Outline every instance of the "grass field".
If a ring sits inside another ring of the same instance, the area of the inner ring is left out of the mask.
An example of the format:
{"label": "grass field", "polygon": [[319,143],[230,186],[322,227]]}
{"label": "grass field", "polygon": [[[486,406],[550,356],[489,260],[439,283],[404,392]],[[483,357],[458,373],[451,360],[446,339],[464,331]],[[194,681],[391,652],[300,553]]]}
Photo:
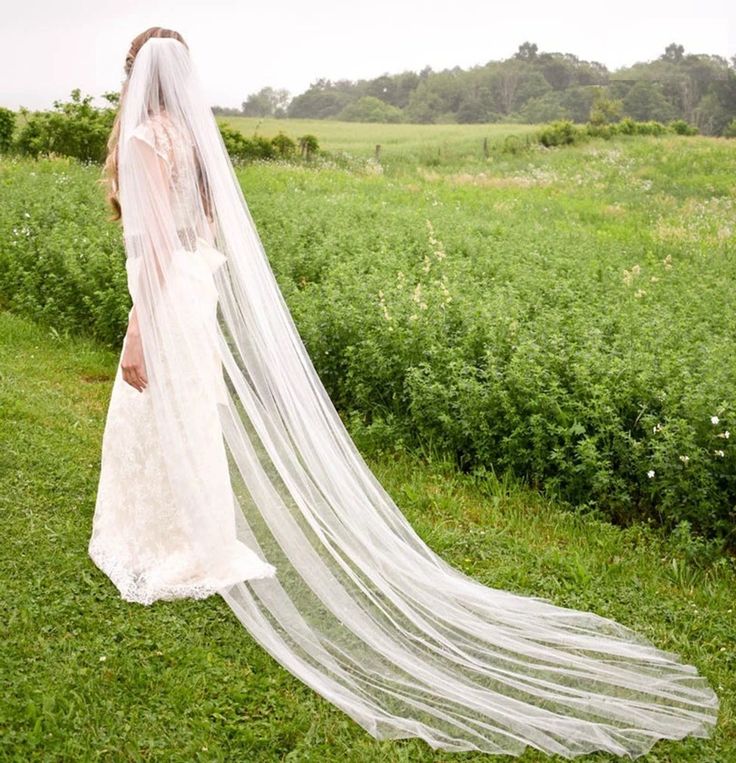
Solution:
{"label": "grass field", "polygon": [[375,156],[375,145],[381,145],[381,159],[410,167],[418,161],[437,161],[441,164],[483,161],[483,142],[487,137],[489,146],[500,143],[509,135],[523,136],[537,129],[534,125],[516,124],[471,124],[467,125],[449,124],[432,125],[359,123],[333,120],[285,119],[218,116],[218,122],[227,124],[249,136],[256,134],[270,138],[282,131],[293,139],[306,134],[314,134],[318,139],[320,147],[330,152],[346,152],[354,156],[366,158]]}
{"label": "grass field", "polygon": [[[107,578],[95,568],[86,552],[98,475],[100,440],[117,354],[88,341],[69,338],[5,312],[0,312],[0,505],[6,534],[0,553],[3,631],[0,649],[0,759],[10,761],[318,761],[322,763],[406,761],[488,761],[488,755],[435,753],[419,739],[377,743],[352,721],[286,672],[254,643],[219,597],[141,607],[123,602]],[[705,565],[688,537],[663,537],[641,525],[624,530],[586,516],[572,514],[509,482],[460,476],[449,464],[404,456],[367,455],[370,465],[424,539],[446,559],[488,585],[549,598],[562,605],[594,611],[638,629],[660,647],[677,652],[709,678],[721,699],[721,716],[715,738],[659,744],[641,760],[650,763],[725,763],[736,760],[734,567],[725,559]],[[527,762],[551,760],[530,750],[520,760]],[[600,763],[610,756],[592,755],[579,759]]]}

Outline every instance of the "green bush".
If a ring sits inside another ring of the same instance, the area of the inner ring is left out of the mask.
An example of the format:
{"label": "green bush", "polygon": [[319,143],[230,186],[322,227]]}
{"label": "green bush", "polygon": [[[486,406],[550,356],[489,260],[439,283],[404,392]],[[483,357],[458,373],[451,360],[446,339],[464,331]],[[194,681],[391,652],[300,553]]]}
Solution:
{"label": "green bush", "polygon": [[16,116],[14,112],[8,109],[0,107],[0,153],[6,153],[10,151],[12,145],[15,126]]}
{"label": "green bush", "polygon": [[654,135],[658,136],[668,132],[667,126],[660,122],[655,120],[650,120],[642,122],[636,122],[636,133],[640,135]]}
{"label": "green bush", "polygon": [[580,131],[572,121],[568,120],[555,120],[538,133],[538,139],[541,144],[547,147],[566,145],[570,145],[576,143],[580,137]]}
{"label": "green bush", "polygon": [[308,160],[320,151],[318,139],[314,134],[306,134],[299,137],[298,140],[299,147],[302,157]]}
{"label": "green bush", "polygon": [[699,132],[697,127],[689,123],[683,119],[677,119],[675,120],[671,120],[668,124],[669,129],[677,134],[684,135],[695,135]]}
{"label": "green bush", "polygon": [[280,132],[270,140],[277,154],[282,158],[287,158],[293,156],[296,151],[296,144],[294,140],[282,132]]}
{"label": "green bush", "polygon": [[95,165],[83,167],[71,158],[58,158],[52,161],[4,160],[1,166],[0,184],[4,191],[0,214],[0,302],[2,306],[56,327],[60,331],[87,333],[112,347],[122,340],[130,307],[120,227],[110,223],[104,196],[96,182],[100,176],[100,167]]}
{"label": "green bush", "polygon": [[250,161],[258,159],[271,159],[275,157],[277,150],[272,141],[262,136],[255,135],[250,139],[237,130],[232,128],[227,123],[221,123],[219,127],[227,152],[234,161]]}
{"label": "green bush", "polygon": [[[71,92],[71,100],[67,102],[54,101],[54,111],[20,112],[26,121],[21,127],[15,142],[15,148],[19,153],[34,157],[53,154],[77,158],[84,161],[103,161],[106,153],[107,142],[115,115],[115,108],[98,109],[92,103],[93,97],[89,95],[82,97],[79,88]],[[105,98],[111,103],[117,98],[112,94],[106,94]]]}

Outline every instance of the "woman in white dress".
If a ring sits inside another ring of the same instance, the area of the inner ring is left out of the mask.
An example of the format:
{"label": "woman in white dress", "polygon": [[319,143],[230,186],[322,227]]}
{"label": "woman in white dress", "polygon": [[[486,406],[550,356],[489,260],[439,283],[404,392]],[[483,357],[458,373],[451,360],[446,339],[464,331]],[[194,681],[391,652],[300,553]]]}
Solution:
{"label": "woman in white dress", "polygon": [[561,607],[547,600],[487,587],[446,563],[423,542],[362,459],[318,378],[281,294],[180,34],[155,26],[133,40],[107,166],[113,202],[122,212],[129,289],[133,304],[103,438],[101,473],[89,552],[96,564],[110,577],[126,600],[147,604],[167,599],[221,595],[248,631],[283,666],[336,705],[376,738],[420,737],[434,748],[519,754],[528,746],[570,758],[597,749],[632,758],[645,753],[659,739],[711,735],[718,714],[718,698],[699,671],[625,626],[597,614]]}

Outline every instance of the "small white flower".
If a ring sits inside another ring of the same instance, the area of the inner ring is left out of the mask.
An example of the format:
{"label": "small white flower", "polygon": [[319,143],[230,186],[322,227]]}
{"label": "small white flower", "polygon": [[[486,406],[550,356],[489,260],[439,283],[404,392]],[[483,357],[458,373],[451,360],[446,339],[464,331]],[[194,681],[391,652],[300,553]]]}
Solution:
{"label": "small white flower", "polygon": [[679,458],[684,464],[687,464],[689,461],[689,456],[685,455],[680,455]]}
{"label": "small white flower", "polygon": [[107,657],[104,655],[103,655],[99,657],[99,661],[102,662],[106,661]]}
{"label": "small white flower", "polygon": [[714,451],[715,455],[722,458],[723,456],[724,458],[725,454],[723,450],[718,450]]}
{"label": "small white flower", "polygon": [[710,420],[713,425],[717,425],[719,422],[719,418],[717,415],[713,415]]}
{"label": "small white flower", "polygon": [[655,475],[655,470],[651,469],[647,472],[647,474],[648,478],[652,479]]}
{"label": "small white flower", "polygon": [[730,433],[727,429],[726,431],[719,433],[718,436],[722,438],[728,439],[730,437]]}

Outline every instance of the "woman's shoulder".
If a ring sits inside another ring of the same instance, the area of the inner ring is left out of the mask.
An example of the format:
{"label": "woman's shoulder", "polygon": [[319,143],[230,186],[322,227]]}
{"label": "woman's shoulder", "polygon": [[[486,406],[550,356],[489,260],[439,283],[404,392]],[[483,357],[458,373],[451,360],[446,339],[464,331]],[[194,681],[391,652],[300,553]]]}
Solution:
{"label": "woman's shoulder", "polygon": [[168,161],[170,161],[172,154],[172,126],[169,118],[163,114],[154,114],[149,116],[139,123],[133,132],[133,136],[139,138],[152,146],[158,154]]}

